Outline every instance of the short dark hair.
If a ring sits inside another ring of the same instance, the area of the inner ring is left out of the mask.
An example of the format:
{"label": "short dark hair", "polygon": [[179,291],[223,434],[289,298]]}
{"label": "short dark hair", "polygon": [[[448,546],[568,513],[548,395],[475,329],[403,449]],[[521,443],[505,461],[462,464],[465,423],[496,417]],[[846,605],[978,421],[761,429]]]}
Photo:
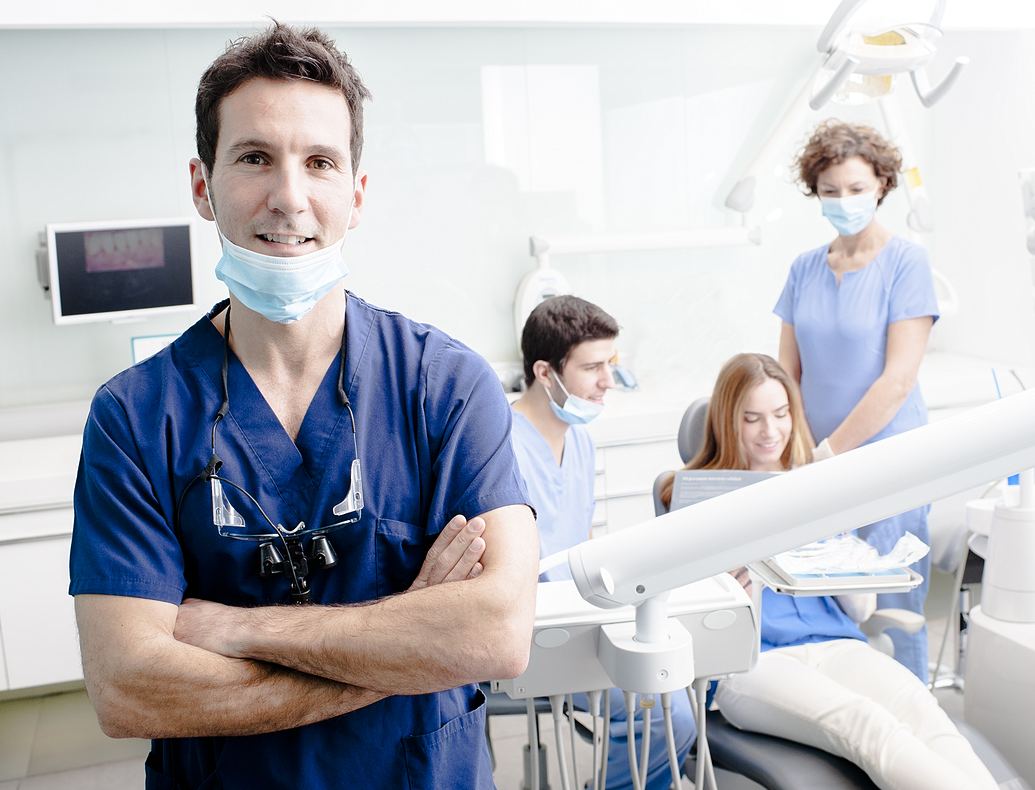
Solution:
{"label": "short dark hair", "polygon": [[535,378],[532,369],[536,361],[545,360],[560,374],[569,352],[578,344],[593,340],[615,338],[619,333],[619,326],[612,316],[596,305],[578,297],[565,295],[547,298],[531,312],[522,330],[521,345],[526,385],[531,385]]}
{"label": "short dark hair", "polygon": [[339,50],[331,38],[315,27],[297,28],[274,22],[273,26],[261,33],[231,41],[224,52],[206,69],[199,83],[196,99],[196,139],[198,154],[210,174],[213,170],[219,130],[219,105],[224,98],[249,79],[307,80],[338,89],[346,100],[350,117],[350,151],[354,176],[357,170],[363,145],[363,100],[370,100],[370,93],[344,53]]}
{"label": "short dark hair", "polygon": [[896,188],[902,165],[902,159],[899,149],[871,127],[866,125],[842,122],[836,119],[828,119],[818,126],[797,156],[795,162],[797,177],[805,195],[811,197],[817,195],[817,182],[822,173],[830,167],[839,164],[852,157],[859,157],[871,166],[877,179],[881,182],[882,192],[877,202],[878,207],[889,192]]}

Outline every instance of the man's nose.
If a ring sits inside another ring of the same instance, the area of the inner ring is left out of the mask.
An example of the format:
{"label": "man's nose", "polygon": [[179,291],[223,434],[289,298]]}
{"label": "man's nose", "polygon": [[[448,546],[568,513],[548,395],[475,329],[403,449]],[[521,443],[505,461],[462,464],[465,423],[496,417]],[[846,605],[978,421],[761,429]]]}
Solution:
{"label": "man's nose", "polygon": [[287,215],[297,214],[305,210],[308,204],[304,175],[297,173],[293,168],[283,167],[275,169],[271,175],[271,181],[267,198],[267,206],[270,211]]}

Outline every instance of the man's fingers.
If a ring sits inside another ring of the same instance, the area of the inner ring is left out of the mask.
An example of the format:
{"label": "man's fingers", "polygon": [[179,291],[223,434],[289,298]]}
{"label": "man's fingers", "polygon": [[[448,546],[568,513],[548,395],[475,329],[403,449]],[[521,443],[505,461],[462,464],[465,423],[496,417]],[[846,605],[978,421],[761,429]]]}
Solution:
{"label": "man's fingers", "polygon": [[479,562],[476,562],[469,573],[466,579],[472,579],[476,578],[481,574],[484,569],[483,565]]}
{"label": "man's fingers", "polygon": [[441,576],[448,572],[448,568],[444,571],[437,571],[437,564],[442,554],[467,524],[466,517],[461,514],[456,514],[440,532],[427,554],[420,570],[410,589],[417,589],[429,586],[437,582],[433,576]]}
{"label": "man's fingers", "polygon": [[456,563],[447,573],[444,579],[446,582],[463,580],[468,578],[475,565],[480,565],[480,561],[485,549],[485,542],[483,538],[475,535]]}
{"label": "man's fingers", "polygon": [[[478,517],[468,522],[464,528],[458,532],[449,544],[441,552],[430,569],[429,576],[429,584],[436,584],[445,581],[460,580],[464,579],[475,561],[479,560],[484,549],[484,541],[480,537],[485,527],[484,521]],[[476,539],[480,547],[472,560],[468,554]],[[454,576],[452,571],[461,565],[463,571]]]}

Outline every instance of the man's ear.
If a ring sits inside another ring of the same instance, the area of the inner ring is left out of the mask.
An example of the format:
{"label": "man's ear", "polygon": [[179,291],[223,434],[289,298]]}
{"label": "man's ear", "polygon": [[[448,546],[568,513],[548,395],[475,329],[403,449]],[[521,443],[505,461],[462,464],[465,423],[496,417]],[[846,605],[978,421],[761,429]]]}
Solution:
{"label": "man's ear", "polygon": [[535,380],[548,388],[552,382],[550,375],[551,366],[546,360],[538,360],[533,363],[532,370]]}
{"label": "man's ear", "polygon": [[192,200],[199,215],[207,220],[214,221],[214,214],[210,202],[210,197],[207,190],[203,173],[204,166],[198,158],[192,158],[189,162],[189,171],[191,183],[191,194]]}

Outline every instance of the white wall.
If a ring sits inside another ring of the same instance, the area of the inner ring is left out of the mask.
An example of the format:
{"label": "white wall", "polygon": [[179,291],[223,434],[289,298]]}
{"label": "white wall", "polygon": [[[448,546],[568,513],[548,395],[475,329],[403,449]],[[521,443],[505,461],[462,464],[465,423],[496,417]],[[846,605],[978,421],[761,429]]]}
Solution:
{"label": "white wall", "polygon": [[928,181],[935,197],[936,232],[933,255],[958,288],[963,301],[959,318],[940,327],[942,343],[958,352],[1030,367],[1035,365],[1035,321],[1033,317],[1032,258],[1025,248],[1025,230],[1018,170],[1035,167],[1035,32],[1009,34],[973,33],[951,39],[945,47],[945,59],[967,53],[973,60],[948,98],[932,110],[932,143]]}
{"label": "white wall", "polygon": [[[515,286],[531,264],[526,239],[532,234],[665,230],[736,222],[721,206],[720,189],[736,175],[814,57],[814,30],[752,28],[407,28],[332,30],[375,94],[368,111],[364,165],[371,175],[363,223],[349,241],[354,268],[348,286],[370,300],[445,328],[494,361],[518,356],[510,314]],[[0,215],[5,218],[6,244],[0,247],[0,407],[89,397],[104,380],[129,363],[129,338],[181,330],[192,318],[153,319],[134,325],[52,326],[49,307],[35,281],[32,253],[45,222],[191,215],[186,160],[193,154],[193,95],[200,72],[238,30],[0,31]],[[778,324],[770,313],[792,257],[832,236],[814,204],[774,178],[760,187],[759,205],[782,210],[782,219],[767,225],[762,247],[562,257],[557,259],[578,293],[607,307],[624,327],[621,345],[642,377],[692,374],[707,379],[727,356],[743,349],[775,351]],[[970,118],[995,102],[980,95],[1006,57],[1025,58],[1022,34],[982,34],[983,76],[960,85],[976,93],[965,103],[954,94],[934,113],[922,113],[911,95],[904,95],[911,130],[934,194],[941,229],[967,235],[960,217],[971,216],[976,202],[992,203],[982,186],[991,175],[978,164],[975,142],[1019,152],[1033,139],[1028,126],[985,129],[942,118]],[[1002,283],[1020,295],[1008,307],[974,302],[973,323],[992,327],[981,343],[998,342],[1014,310],[1031,321],[1030,271],[999,259],[984,262],[982,288]],[[210,272],[218,254],[212,225],[198,221],[196,273],[206,307],[223,294]],[[1007,247],[1014,231],[1006,211],[990,210],[974,228],[996,236]],[[934,247],[936,264],[948,271],[965,271],[959,238]],[[892,196],[881,214],[891,227],[901,227],[902,196]],[[836,110],[839,115],[879,123],[874,109]],[[994,196],[1002,205],[1017,205],[1015,189],[1003,187]],[[938,330],[969,351],[970,332]],[[1021,95],[1033,79],[1007,71]],[[1027,291],[1011,275],[1027,271]]]}

